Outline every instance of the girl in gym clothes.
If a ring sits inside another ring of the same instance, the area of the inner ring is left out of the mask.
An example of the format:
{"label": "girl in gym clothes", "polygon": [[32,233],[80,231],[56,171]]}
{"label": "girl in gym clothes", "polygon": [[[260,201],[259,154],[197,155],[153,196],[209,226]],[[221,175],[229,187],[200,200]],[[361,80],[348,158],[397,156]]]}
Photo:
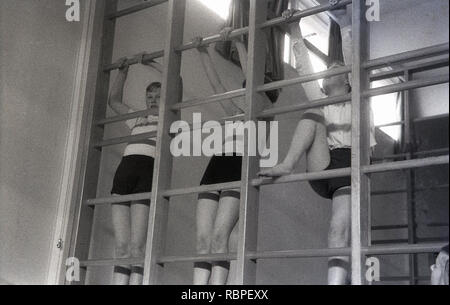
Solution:
{"label": "girl in gym clothes", "polygon": [[[291,174],[297,162],[302,156],[306,154],[307,170],[313,172],[351,167],[351,104],[348,102],[306,111],[302,116],[295,131],[289,150],[283,162],[270,169],[261,170],[258,175],[268,177],[277,177]],[[311,186],[319,196],[332,200],[332,213],[328,237],[328,248],[334,248],[347,247],[349,243],[350,221],[350,208],[351,204],[350,189],[351,184],[350,177],[340,177],[309,182]],[[327,96],[331,97],[344,95],[350,93],[351,87],[347,75],[338,75],[324,79],[322,91],[316,81],[303,84],[308,100],[312,101]],[[313,70],[309,58],[308,51],[304,43],[299,23],[290,23],[289,30],[292,38],[297,71],[301,75],[313,74]],[[335,285],[347,283],[347,276],[349,264],[349,257],[330,257],[328,264],[328,284]],[[371,120],[370,147],[376,146],[373,121]],[[343,37],[344,53],[352,49],[347,44],[352,42]],[[287,20],[294,14],[295,10],[288,10],[282,14]],[[334,62],[329,67],[330,69],[343,66],[343,62]],[[351,60],[351,54],[344,54],[344,58]],[[348,19],[345,12],[339,20]]]}
{"label": "girl in gym clothes", "polygon": [[[125,195],[138,193],[151,192],[156,141],[156,136],[146,139],[129,142],[125,149],[122,159],[116,171],[111,192],[112,195]],[[115,238],[115,258],[143,258],[145,254],[146,239],[149,211],[149,200],[136,200],[126,203],[112,204],[112,219]],[[132,135],[156,131],[158,122],[158,108],[160,100],[161,84],[157,82],[153,82],[146,87],[145,98],[146,108],[150,110],[150,114],[146,117],[141,117],[125,121]],[[117,114],[128,114],[136,111],[123,102],[123,91],[129,68],[126,57],[119,60],[120,68],[109,97],[108,104]],[[138,285],[142,283],[143,273],[143,267],[139,265],[114,267],[113,283],[124,285]],[[161,73],[162,68],[160,64],[153,61],[143,62],[144,53],[140,55],[141,63]]]}
{"label": "girl in gym clothes", "polygon": [[[197,224],[197,254],[221,254],[229,252],[229,242],[231,233],[239,218],[240,189],[211,192],[205,192],[198,195],[196,218]],[[241,174],[242,156],[234,151],[233,155],[218,154],[211,158],[200,183],[202,185],[216,184],[237,181],[241,181]],[[193,281],[195,285],[223,285],[227,283],[230,263],[225,261],[213,262],[199,262],[194,264],[194,277]],[[208,48],[200,46],[201,38],[195,38],[194,43],[197,47],[200,60],[215,94],[224,93],[226,90],[219,78],[211,59]],[[232,99],[221,101],[222,108],[228,117],[243,113],[243,111]],[[235,41],[244,74],[246,74],[247,60],[247,54],[244,44],[239,41]],[[278,90],[272,90],[263,95],[264,108],[270,107],[278,99]],[[231,143],[235,149],[244,145],[244,139],[238,136],[226,138],[224,145]],[[222,39],[227,41],[232,28],[225,28],[221,33]]]}

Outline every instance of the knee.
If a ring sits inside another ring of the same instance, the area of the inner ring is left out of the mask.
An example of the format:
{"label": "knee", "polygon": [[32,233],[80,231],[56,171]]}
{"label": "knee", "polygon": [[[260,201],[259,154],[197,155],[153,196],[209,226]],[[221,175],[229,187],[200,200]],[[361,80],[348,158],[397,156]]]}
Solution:
{"label": "knee", "polygon": [[228,249],[228,240],[229,234],[228,234],[222,230],[215,230],[212,237],[211,246],[211,252],[214,253],[225,253]]}
{"label": "knee", "polygon": [[211,238],[210,236],[206,234],[202,234],[202,235],[197,236],[197,242],[196,249],[198,254],[207,254],[210,252]]}
{"label": "knee", "polygon": [[132,242],[131,245],[131,256],[135,258],[141,258],[145,256],[145,244],[137,243]]}
{"label": "knee", "polygon": [[123,258],[129,257],[130,256],[130,252],[128,243],[124,242],[116,242],[115,251],[116,257]]}
{"label": "knee", "polygon": [[328,238],[330,245],[335,244],[337,243],[339,246],[343,246],[347,243],[348,239],[349,228],[344,224],[340,223],[335,223],[331,222]]}

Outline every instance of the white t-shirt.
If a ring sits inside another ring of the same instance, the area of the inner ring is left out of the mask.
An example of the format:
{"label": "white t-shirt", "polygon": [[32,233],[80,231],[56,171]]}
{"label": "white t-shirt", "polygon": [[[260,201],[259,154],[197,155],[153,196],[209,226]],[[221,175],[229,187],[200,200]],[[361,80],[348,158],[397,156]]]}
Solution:
{"label": "white t-shirt", "polygon": [[[129,142],[124,152],[124,156],[135,155],[143,155],[155,158],[156,136],[146,139],[138,140]],[[158,116],[149,115],[147,118],[141,117],[125,121],[127,125],[131,130],[131,135],[135,135],[139,134],[152,132],[157,130]],[[135,110],[130,109],[129,113],[135,112]]]}
{"label": "white t-shirt", "polygon": [[236,134],[232,136],[225,137],[225,139],[223,147],[223,152],[224,154],[229,153],[236,153],[240,155],[244,153],[244,135],[238,134]]}
{"label": "white t-shirt", "polygon": [[[327,130],[327,140],[330,150],[341,148],[351,148],[352,141],[351,134],[351,125],[352,121],[351,112],[351,102],[345,102],[347,103],[336,104],[323,107],[322,110],[324,115],[325,123]],[[370,147],[376,146],[375,134],[375,130],[372,110],[370,113]]]}
{"label": "white t-shirt", "polygon": [[[345,148],[351,148],[351,102],[346,102],[322,107],[322,111],[324,116],[325,122],[327,129],[327,140],[330,149]],[[297,39],[293,39],[293,51],[295,58],[295,68],[300,75],[312,74],[314,71],[310,60],[308,54],[309,54],[304,42]],[[327,96],[321,92],[320,87],[317,81],[313,81],[302,84],[307,97],[310,101],[324,98]],[[372,110],[370,110],[370,146],[372,147],[376,145],[375,136],[375,130]],[[350,40],[344,45],[351,45],[351,28],[350,26],[350,33],[348,28],[346,28],[343,35],[343,39]],[[350,49],[344,47],[343,52],[349,57],[351,56],[351,51],[348,55]],[[351,62],[351,58],[345,59]]]}

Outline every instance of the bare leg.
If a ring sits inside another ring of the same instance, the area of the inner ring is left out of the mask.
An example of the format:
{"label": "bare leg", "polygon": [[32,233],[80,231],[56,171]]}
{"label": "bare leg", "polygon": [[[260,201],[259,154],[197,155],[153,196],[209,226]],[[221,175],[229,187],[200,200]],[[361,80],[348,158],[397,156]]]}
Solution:
{"label": "bare leg", "polygon": [[[115,238],[115,258],[130,258],[129,240],[130,242],[130,208],[128,205],[120,204],[112,204],[112,221]],[[130,270],[130,266],[116,266],[114,271],[113,280],[113,285],[129,285]]]}
{"label": "bare leg", "polygon": [[[149,208],[148,201],[133,201],[131,205],[131,256],[134,258],[141,258],[145,257],[145,249],[147,233],[149,214]],[[130,285],[141,285],[143,278],[143,265],[132,265],[132,271],[130,279]]]}
{"label": "bare leg", "polygon": [[[319,121],[307,118],[305,118],[300,120],[296,129],[288,152],[283,162],[272,168],[262,170],[257,174],[261,176],[276,177],[290,174],[298,161],[306,152],[307,154],[308,171],[320,171],[327,167],[329,163],[329,151],[326,136],[326,127]],[[323,116],[321,110],[314,110],[306,111],[305,115],[310,114],[318,118]]]}
{"label": "bare leg", "polygon": [[[209,199],[199,199],[197,206],[196,216],[197,234],[197,246],[196,246],[198,254],[209,254],[210,252],[213,227],[218,205],[219,204],[217,201]],[[208,284],[211,272],[211,264],[208,262],[200,262],[194,264],[194,268],[193,285],[206,285]]]}
{"label": "bare leg", "polygon": [[[328,238],[328,248],[338,248],[347,247],[349,243],[350,221],[351,198],[350,193],[350,187],[345,187],[336,191],[333,197],[332,204],[332,214]],[[349,259],[348,257],[330,257],[329,261],[328,280],[328,285],[345,285],[347,282],[347,278]]]}
{"label": "bare leg", "polygon": [[307,157],[307,172],[315,172],[324,170],[328,166],[330,162],[330,157],[329,148],[327,140],[327,136],[326,129],[325,125],[319,122],[314,122],[314,138],[307,152],[306,159]]}
{"label": "bare leg", "polygon": [[[232,229],[236,225],[239,215],[239,210],[240,200],[234,197],[227,196],[220,199],[219,205],[213,231],[213,236],[211,244],[211,253],[227,253],[228,249],[228,242]],[[229,262],[215,262],[213,265],[210,284],[215,285],[224,285],[227,281],[229,266]]]}
{"label": "bare leg", "polygon": [[[239,227],[238,222],[237,222],[230,235],[228,249],[229,253],[236,253],[237,251],[238,243],[239,231]],[[230,261],[230,268],[228,277],[227,281],[227,285],[235,285],[236,283],[236,278],[235,280],[236,273],[235,269],[236,261],[232,261],[231,263]]]}

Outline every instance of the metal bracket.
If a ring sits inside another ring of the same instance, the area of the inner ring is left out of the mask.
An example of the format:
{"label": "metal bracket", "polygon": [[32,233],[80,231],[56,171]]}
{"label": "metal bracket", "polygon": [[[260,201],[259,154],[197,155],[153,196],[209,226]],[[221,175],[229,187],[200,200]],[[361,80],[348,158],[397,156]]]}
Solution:
{"label": "metal bracket", "polygon": [[62,249],[63,245],[63,241],[60,237],[60,240],[59,238],[56,244],[56,246],[58,249]]}

